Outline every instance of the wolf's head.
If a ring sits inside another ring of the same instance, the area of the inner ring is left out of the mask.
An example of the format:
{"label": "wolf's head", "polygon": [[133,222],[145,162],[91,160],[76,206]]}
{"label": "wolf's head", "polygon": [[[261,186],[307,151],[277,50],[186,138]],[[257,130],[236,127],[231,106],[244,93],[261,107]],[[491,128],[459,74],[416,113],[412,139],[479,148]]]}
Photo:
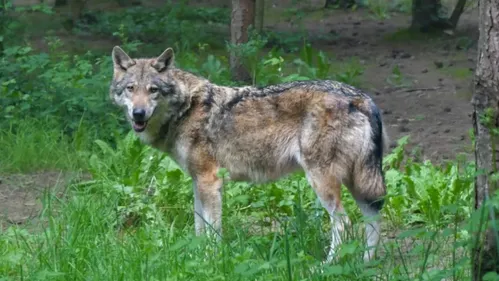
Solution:
{"label": "wolf's head", "polygon": [[167,48],[159,57],[147,59],[142,58],[134,59],[130,58],[119,46],[113,48],[112,55],[114,68],[113,79],[110,88],[110,96],[114,103],[124,109],[125,113],[133,128],[136,132],[140,133],[145,131],[156,130],[163,124],[167,122],[187,105],[189,97],[180,89],[182,86],[174,72],[174,54],[172,48]]}

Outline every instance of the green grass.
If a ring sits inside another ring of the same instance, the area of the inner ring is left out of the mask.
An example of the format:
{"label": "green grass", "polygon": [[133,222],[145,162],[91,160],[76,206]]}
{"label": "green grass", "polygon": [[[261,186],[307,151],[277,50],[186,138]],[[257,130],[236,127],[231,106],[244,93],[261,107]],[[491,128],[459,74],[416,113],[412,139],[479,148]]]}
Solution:
{"label": "green grass", "polygon": [[[61,202],[49,195],[45,199],[46,208],[44,214],[48,225],[40,234],[31,234],[14,226],[0,235],[1,255],[0,272],[5,280],[37,280],[41,279],[60,280],[301,280],[371,280],[376,276],[380,280],[412,280],[416,276],[426,277],[425,280],[436,280],[435,276],[451,275],[448,265],[452,265],[452,238],[439,234],[415,231],[406,238],[395,239],[390,243],[383,243],[386,255],[366,266],[361,261],[360,241],[353,240],[347,241],[339,252],[340,261],[320,268],[326,233],[320,233],[317,229],[319,221],[304,213],[302,219],[291,217],[287,226],[282,226],[272,233],[267,227],[263,232],[251,230],[237,223],[240,218],[236,215],[226,216],[225,237],[220,246],[205,237],[194,237],[192,223],[188,221],[165,221],[153,226],[147,225],[138,228],[121,230],[115,229],[118,198],[112,196],[103,198],[98,194],[73,190],[67,202]],[[467,257],[458,252],[455,264],[461,266],[456,273],[456,280],[464,280],[467,276],[464,264]],[[421,258],[428,255],[427,266],[421,266]],[[53,211],[51,205],[60,205],[58,212]],[[411,241],[416,233],[418,237]],[[189,212],[190,207],[183,210]]]}
{"label": "green grass", "polygon": [[60,126],[49,120],[27,119],[0,131],[0,156],[0,172],[29,172],[44,169],[55,169],[72,170],[83,164],[77,153],[78,146],[77,139],[71,139],[60,130]]}
{"label": "green grass", "polygon": [[[166,155],[141,144],[108,99],[111,64],[109,53],[73,53],[55,37],[47,38],[48,52],[37,52],[22,40],[32,35],[40,36],[40,29],[29,29],[25,24],[28,14],[10,22],[12,29],[5,36],[5,51],[0,61],[0,173],[14,173],[53,169],[83,172],[92,176],[90,180],[73,183],[61,189],[47,189],[42,197],[43,209],[38,218],[39,225],[12,225],[0,231],[0,280],[364,280],[468,280],[470,272],[469,257],[479,218],[472,205],[474,164],[456,160],[439,165],[405,156],[406,137],[399,140],[399,145],[386,156],[384,166],[388,193],[383,211],[383,240],[379,249],[379,258],[367,264],[362,261],[364,246],[362,217],[352,197],[343,187],[342,201],[354,224],[345,232],[345,240],[338,252],[338,260],[329,265],[322,265],[330,240],[329,220],[303,174],[298,173],[269,184],[228,183],[224,189],[223,222],[223,238],[220,244],[206,237],[194,237],[192,180]],[[199,26],[209,21],[211,27],[227,24],[228,12],[222,9],[191,9],[167,5],[160,9],[135,8],[124,11],[98,13],[99,24],[91,26],[78,25],[74,33],[116,37],[129,54],[160,54],[166,36],[175,49],[177,65],[220,84],[233,85],[229,73],[228,54],[222,39],[208,32],[199,33]],[[335,79],[357,86],[365,67],[355,58],[338,60],[328,53],[313,49],[298,36],[269,34],[255,37],[239,48],[258,85],[305,79]],[[393,71],[394,83],[405,81],[399,71]],[[13,35],[23,31],[27,34],[21,41]],[[395,40],[410,39],[402,31]]]}
{"label": "green grass", "polygon": [[[469,267],[466,262],[471,229],[466,225],[471,216],[470,202],[471,167],[460,168],[458,163],[437,167],[427,163],[422,164],[403,158],[402,151],[407,139],[400,140],[399,145],[385,160],[389,194],[383,211],[385,240],[380,245],[380,258],[368,264],[362,262],[363,244],[363,227],[359,212],[350,195],[344,192],[343,197],[344,204],[354,223],[345,233],[345,241],[338,253],[338,262],[321,267],[330,238],[328,219],[303,175],[296,174],[274,183],[252,187],[248,184],[228,183],[224,192],[224,236],[220,245],[206,237],[194,237],[191,180],[167,156],[141,144],[132,133],[122,139],[117,140],[115,149],[103,141],[95,141],[91,151],[80,154],[92,176],[91,180],[70,185],[63,195],[46,191],[43,198],[44,209],[39,218],[44,227],[39,231],[26,231],[24,226],[12,226],[0,234],[0,275],[6,280],[35,280],[47,278],[51,280],[300,280],[371,280],[375,277],[379,280],[434,280],[439,277],[456,275],[453,280],[462,280],[469,275]],[[19,129],[20,137],[30,131],[35,136],[42,135],[39,128],[26,126]],[[11,147],[18,151],[29,146],[27,140]],[[48,137],[37,140],[53,144],[53,138]],[[35,159],[46,155],[32,150]]]}

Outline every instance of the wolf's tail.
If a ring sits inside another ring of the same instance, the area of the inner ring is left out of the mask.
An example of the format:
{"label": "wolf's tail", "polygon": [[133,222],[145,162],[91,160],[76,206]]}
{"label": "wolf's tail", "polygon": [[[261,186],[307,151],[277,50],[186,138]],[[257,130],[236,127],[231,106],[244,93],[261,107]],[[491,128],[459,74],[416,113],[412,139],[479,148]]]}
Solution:
{"label": "wolf's tail", "polygon": [[350,103],[350,106],[353,106],[359,110],[364,114],[368,116],[372,131],[372,140],[375,147],[373,152],[378,158],[382,158],[384,152],[388,151],[389,147],[389,138],[385,126],[384,122],[382,120],[382,115],[379,109],[372,99],[362,99],[359,101],[354,101]]}
{"label": "wolf's tail", "polygon": [[389,147],[389,139],[388,135],[386,131],[385,125],[382,119],[382,115],[379,109],[375,103],[371,100],[369,100],[370,109],[370,113],[369,117],[371,125],[371,128],[373,131],[372,139],[374,143],[375,149],[374,153],[376,154],[378,158],[382,159],[384,152],[388,151]]}

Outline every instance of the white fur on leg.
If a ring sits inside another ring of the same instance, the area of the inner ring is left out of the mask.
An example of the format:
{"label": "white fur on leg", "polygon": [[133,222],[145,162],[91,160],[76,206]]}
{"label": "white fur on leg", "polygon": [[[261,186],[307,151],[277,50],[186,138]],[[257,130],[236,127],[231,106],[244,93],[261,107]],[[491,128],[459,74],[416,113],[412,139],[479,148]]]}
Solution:
{"label": "white fur on leg", "polygon": [[334,257],[335,257],[336,249],[341,242],[340,232],[339,231],[337,226],[332,222],[331,233],[331,242],[329,251],[326,259],[326,263],[331,263]]}
{"label": "white fur on leg", "polygon": [[379,242],[380,224],[377,220],[373,222],[367,222],[366,225],[366,229],[367,245],[368,249],[366,251],[364,255],[364,261],[368,261],[374,257],[375,248]]}
{"label": "white fur on leg", "polygon": [[380,236],[380,225],[379,212],[366,204],[362,202],[358,202],[361,211],[364,217],[365,223],[366,236],[367,244],[367,249],[364,254],[364,260],[368,261],[374,257],[375,249],[379,242]]}
{"label": "white fur on leg", "polygon": [[194,186],[195,224],[196,232],[197,235],[206,234],[209,236],[215,236],[217,241],[221,239],[221,228],[222,224],[221,219],[222,212],[221,207],[222,196],[221,195],[221,183],[219,188],[213,188],[213,192],[210,191],[202,193],[199,189],[199,187],[196,183]]}
{"label": "white fur on leg", "polygon": [[329,213],[331,213],[331,242],[329,251],[325,263],[331,263],[335,257],[337,247],[341,244],[342,240],[341,236],[349,222],[349,219],[345,212],[338,213],[333,210]]}
{"label": "white fur on leg", "polygon": [[210,210],[204,207],[203,210],[203,216],[206,222],[205,223],[206,227],[205,225],[206,232],[210,238],[214,236],[218,242],[221,238],[221,218],[216,218],[212,215],[217,215],[218,211],[219,210]]}
{"label": "white fur on leg", "polygon": [[203,218],[204,214],[203,207],[201,201],[199,197],[199,192],[198,192],[196,184],[194,183],[193,191],[194,195],[194,212],[195,228],[195,232],[198,236],[202,234],[205,230],[205,219]]}
{"label": "white fur on leg", "polygon": [[[322,263],[331,263],[335,256],[337,247],[342,243],[341,235],[346,227],[344,227],[350,223],[348,216],[341,205],[340,198],[334,198],[327,192],[322,191],[317,186],[313,176],[308,172],[306,174],[308,182],[311,184],[315,191],[321,204],[326,210],[330,216],[331,224],[331,242],[328,254],[326,258]],[[341,186],[338,182],[336,188],[338,188]],[[316,178],[320,179],[320,175]],[[305,166],[304,168],[306,171],[307,169]]]}

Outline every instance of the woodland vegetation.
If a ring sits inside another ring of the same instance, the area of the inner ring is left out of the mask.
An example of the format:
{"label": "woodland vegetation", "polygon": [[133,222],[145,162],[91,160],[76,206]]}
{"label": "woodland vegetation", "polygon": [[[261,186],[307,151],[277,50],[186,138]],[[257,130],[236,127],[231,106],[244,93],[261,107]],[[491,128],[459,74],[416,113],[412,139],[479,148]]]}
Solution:
{"label": "woodland vegetation", "polygon": [[[200,1],[94,0],[16,1],[1,0],[0,13],[0,280],[499,280],[499,261],[497,209],[499,205],[497,161],[499,125],[499,0],[264,0]],[[267,85],[288,81],[312,79],[335,79],[368,91],[382,110],[391,142],[383,163],[388,193],[383,211],[382,240],[375,259],[366,263],[361,259],[364,252],[362,218],[349,192],[342,192],[344,205],[353,222],[338,253],[338,261],[322,265],[330,238],[329,219],[301,172],[265,185],[230,183],[224,187],[224,237],[221,244],[194,234],[192,180],[166,155],[141,144],[125,121],[122,113],[109,102],[109,88],[112,72],[111,49],[117,44],[133,56],[154,57],[170,46],[176,51],[176,66],[224,85]]]}

